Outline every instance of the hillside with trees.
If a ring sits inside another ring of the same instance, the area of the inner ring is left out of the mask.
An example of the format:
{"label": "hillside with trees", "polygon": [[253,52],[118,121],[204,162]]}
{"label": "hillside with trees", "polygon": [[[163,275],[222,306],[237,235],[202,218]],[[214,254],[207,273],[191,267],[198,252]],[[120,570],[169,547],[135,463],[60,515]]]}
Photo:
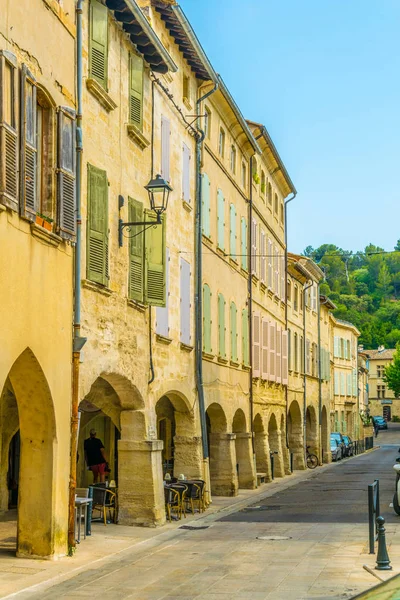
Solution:
{"label": "hillside with trees", "polygon": [[361,335],[359,342],[366,348],[376,348],[382,344],[387,348],[393,348],[400,339],[400,239],[392,252],[385,252],[382,248],[369,244],[364,251],[347,251],[332,244],[324,244],[316,249],[310,246],[306,248],[303,254],[315,261],[325,274],[325,280],[320,287],[321,294],[328,295],[337,307],[333,314],[339,318],[353,323],[359,328]]}

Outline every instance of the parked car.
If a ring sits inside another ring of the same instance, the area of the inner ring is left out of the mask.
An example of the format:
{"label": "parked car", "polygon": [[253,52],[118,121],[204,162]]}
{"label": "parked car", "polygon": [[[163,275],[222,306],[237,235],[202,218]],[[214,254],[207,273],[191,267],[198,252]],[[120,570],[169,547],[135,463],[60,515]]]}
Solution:
{"label": "parked car", "polygon": [[345,446],[345,456],[353,456],[355,451],[354,443],[350,436],[344,434],[343,439]]}
{"label": "parked car", "polygon": [[340,451],[340,455],[339,460],[345,457],[345,446],[343,438],[343,435],[339,432],[332,432],[331,435],[331,439],[333,438],[337,440],[339,449]]}
{"label": "parked car", "polygon": [[341,450],[338,444],[338,440],[334,437],[331,436],[330,441],[330,448],[332,457],[332,461],[335,461],[340,460],[341,456]]}
{"label": "parked car", "polygon": [[372,416],[373,424],[377,426],[379,430],[382,429],[388,429],[387,421],[381,416],[374,416],[373,418]]}

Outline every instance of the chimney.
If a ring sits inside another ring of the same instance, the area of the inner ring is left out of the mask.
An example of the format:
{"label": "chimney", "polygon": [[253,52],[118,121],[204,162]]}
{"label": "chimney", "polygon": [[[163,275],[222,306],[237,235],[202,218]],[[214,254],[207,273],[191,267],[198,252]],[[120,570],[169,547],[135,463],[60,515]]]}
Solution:
{"label": "chimney", "polygon": [[383,352],[385,349],[384,345],[380,345],[378,348],[378,352]]}
{"label": "chimney", "polygon": [[363,352],[364,348],[364,347],[363,345],[359,345],[358,347],[358,351],[361,352]]}

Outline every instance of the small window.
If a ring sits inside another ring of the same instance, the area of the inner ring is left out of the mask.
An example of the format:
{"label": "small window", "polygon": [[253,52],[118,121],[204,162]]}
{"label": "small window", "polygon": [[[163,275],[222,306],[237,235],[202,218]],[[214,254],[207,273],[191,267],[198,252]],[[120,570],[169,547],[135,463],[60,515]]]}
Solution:
{"label": "small window", "polygon": [[223,129],[221,127],[219,135],[219,148],[218,148],[220,156],[223,158],[224,158],[225,146],[225,133]]}
{"label": "small window", "polygon": [[190,103],[191,98],[190,91],[190,79],[187,75],[183,75],[183,100]]}
{"label": "small window", "polygon": [[296,285],[295,284],[294,289],[293,307],[295,311],[298,311],[298,286]]}
{"label": "small window", "polygon": [[272,208],[272,188],[271,183],[268,183],[268,203]]}
{"label": "small window", "polygon": [[236,150],[233,144],[231,147],[230,163],[230,167],[233,174],[237,173],[236,172]]}
{"label": "small window", "polygon": [[[54,142],[55,118],[54,111],[45,94],[38,88],[37,93],[36,116],[36,146],[37,150],[36,161],[36,187],[37,211],[50,219],[55,220],[54,207],[55,202],[54,195],[54,167],[55,169]],[[73,153],[69,137],[63,145],[66,160],[69,171],[73,171],[72,159]],[[69,132],[68,130],[64,133],[68,136]]]}
{"label": "small window", "polygon": [[278,214],[278,196],[275,192],[274,199],[274,212],[277,217]]}
{"label": "small window", "polygon": [[287,301],[290,302],[291,302],[292,298],[292,290],[291,281],[292,280],[288,279],[287,284]]}
{"label": "small window", "polygon": [[246,190],[247,184],[247,172],[246,165],[243,161],[242,166],[242,185]]}
{"label": "small window", "polygon": [[255,184],[259,184],[260,183],[260,179],[258,174],[257,163],[253,158],[252,164],[253,163],[252,177]]}
{"label": "small window", "polygon": [[303,293],[300,293],[300,311],[303,311],[304,308]]}
{"label": "small window", "polygon": [[294,333],[294,371],[297,372],[298,372],[298,334],[296,333]]}
{"label": "small window", "polygon": [[266,192],[266,182],[265,173],[262,169],[261,174],[261,194],[265,196]]}
{"label": "small window", "polygon": [[385,369],[385,366],[383,365],[377,365],[377,377],[379,378],[383,378],[384,373]]}
{"label": "small window", "polygon": [[284,223],[284,206],[283,201],[280,205],[280,222],[282,226]]}
{"label": "small window", "polygon": [[204,125],[204,131],[205,137],[210,138],[211,126],[211,113],[210,109],[206,106],[205,108]]}

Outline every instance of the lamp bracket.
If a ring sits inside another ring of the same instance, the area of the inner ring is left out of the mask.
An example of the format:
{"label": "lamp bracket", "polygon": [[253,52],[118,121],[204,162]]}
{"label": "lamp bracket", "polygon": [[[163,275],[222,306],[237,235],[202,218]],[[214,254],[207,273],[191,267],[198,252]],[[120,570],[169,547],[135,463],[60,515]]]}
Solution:
{"label": "lamp bracket", "polygon": [[[161,213],[157,213],[157,218],[155,221],[133,222],[125,222],[121,219],[119,219],[118,231],[119,247],[123,247],[123,229],[127,227],[143,227],[148,228],[157,225],[162,224]],[[146,230],[144,228],[142,231],[137,233],[136,236]]]}

